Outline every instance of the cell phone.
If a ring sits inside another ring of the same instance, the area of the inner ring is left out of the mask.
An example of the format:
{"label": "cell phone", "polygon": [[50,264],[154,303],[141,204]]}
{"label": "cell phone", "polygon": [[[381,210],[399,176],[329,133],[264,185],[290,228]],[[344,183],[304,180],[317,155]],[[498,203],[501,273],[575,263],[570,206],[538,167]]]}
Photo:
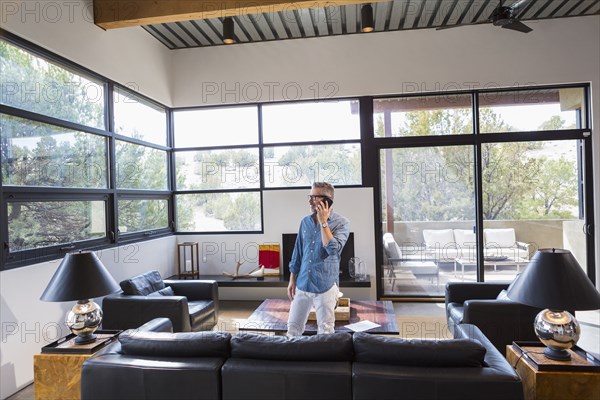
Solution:
{"label": "cell phone", "polygon": [[322,201],[322,202],[327,203],[329,208],[331,208],[332,204],[333,204],[333,200],[327,197],[324,197]]}

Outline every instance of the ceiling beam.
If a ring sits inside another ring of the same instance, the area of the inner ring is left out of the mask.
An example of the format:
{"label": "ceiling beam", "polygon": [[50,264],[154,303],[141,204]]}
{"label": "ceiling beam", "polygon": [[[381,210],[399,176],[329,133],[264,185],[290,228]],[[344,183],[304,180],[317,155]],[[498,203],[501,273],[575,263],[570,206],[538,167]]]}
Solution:
{"label": "ceiling beam", "polygon": [[[303,0],[296,1],[282,0],[237,0],[233,1],[227,0],[204,1],[186,0],[93,0],[94,10],[94,23],[105,30],[118,28],[192,20],[228,17],[232,16],[279,12],[292,12],[299,9],[332,7],[365,3],[365,0],[335,0],[321,1],[313,0],[309,1]],[[374,0],[372,3],[385,0]]]}

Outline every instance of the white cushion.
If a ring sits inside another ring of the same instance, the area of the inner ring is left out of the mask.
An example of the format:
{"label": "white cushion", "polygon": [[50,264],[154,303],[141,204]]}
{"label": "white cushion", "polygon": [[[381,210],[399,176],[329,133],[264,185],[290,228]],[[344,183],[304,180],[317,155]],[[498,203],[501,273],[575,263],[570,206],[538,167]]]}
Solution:
{"label": "white cushion", "polygon": [[392,234],[390,233],[385,233],[383,237],[384,247],[386,251],[388,258],[396,259],[400,259],[401,257],[401,250],[400,248],[395,241]]}
{"label": "white cushion", "polygon": [[453,229],[448,229],[432,230],[424,229],[423,234],[424,240],[427,248],[445,248],[449,244],[454,244],[454,238]]}
{"label": "white cushion", "polygon": [[516,244],[516,239],[515,232],[514,228],[505,228],[503,229],[484,229],[484,238],[486,247],[514,247]]}
{"label": "white cushion", "polygon": [[476,246],[476,234],[472,230],[466,229],[453,229],[455,241],[460,248],[471,248]]}

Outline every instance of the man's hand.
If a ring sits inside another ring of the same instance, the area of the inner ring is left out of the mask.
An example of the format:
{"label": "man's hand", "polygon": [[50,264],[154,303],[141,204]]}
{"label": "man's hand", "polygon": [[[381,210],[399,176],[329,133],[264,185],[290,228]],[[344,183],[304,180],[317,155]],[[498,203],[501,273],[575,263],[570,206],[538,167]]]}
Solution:
{"label": "man's hand", "polygon": [[327,202],[326,201],[322,201],[317,204],[316,209],[316,214],[319,224],[322,224],[327,222],[330,215],[331,210]]}
{"label": "man's hand", "polygon": [[290,276],[290,280],[287,288],[287,292],[289,300],[291,301],[294,299],[296,290],[296,278],[295,274],[291,273]]}

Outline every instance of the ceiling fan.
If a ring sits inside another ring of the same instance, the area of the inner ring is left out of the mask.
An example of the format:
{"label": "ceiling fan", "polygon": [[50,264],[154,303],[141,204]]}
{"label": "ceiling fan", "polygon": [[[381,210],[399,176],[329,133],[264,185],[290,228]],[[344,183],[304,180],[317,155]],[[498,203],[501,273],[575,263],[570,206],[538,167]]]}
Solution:
{"label": "ceiling fan", "polygon": [[[490,22],[495,26],[499,26],[503,28],[514,30],[525,33],[532,31],[532,29],[520,21],[517,17],[519,14],[531,0],[518,0],[510,6],[503,6],[503,1],[502,0],[485,22]],[[462,24],[438,27],[437,30],[447,29],[452,28],[470,25],[480,24],[481,22],[476,23]]]}

